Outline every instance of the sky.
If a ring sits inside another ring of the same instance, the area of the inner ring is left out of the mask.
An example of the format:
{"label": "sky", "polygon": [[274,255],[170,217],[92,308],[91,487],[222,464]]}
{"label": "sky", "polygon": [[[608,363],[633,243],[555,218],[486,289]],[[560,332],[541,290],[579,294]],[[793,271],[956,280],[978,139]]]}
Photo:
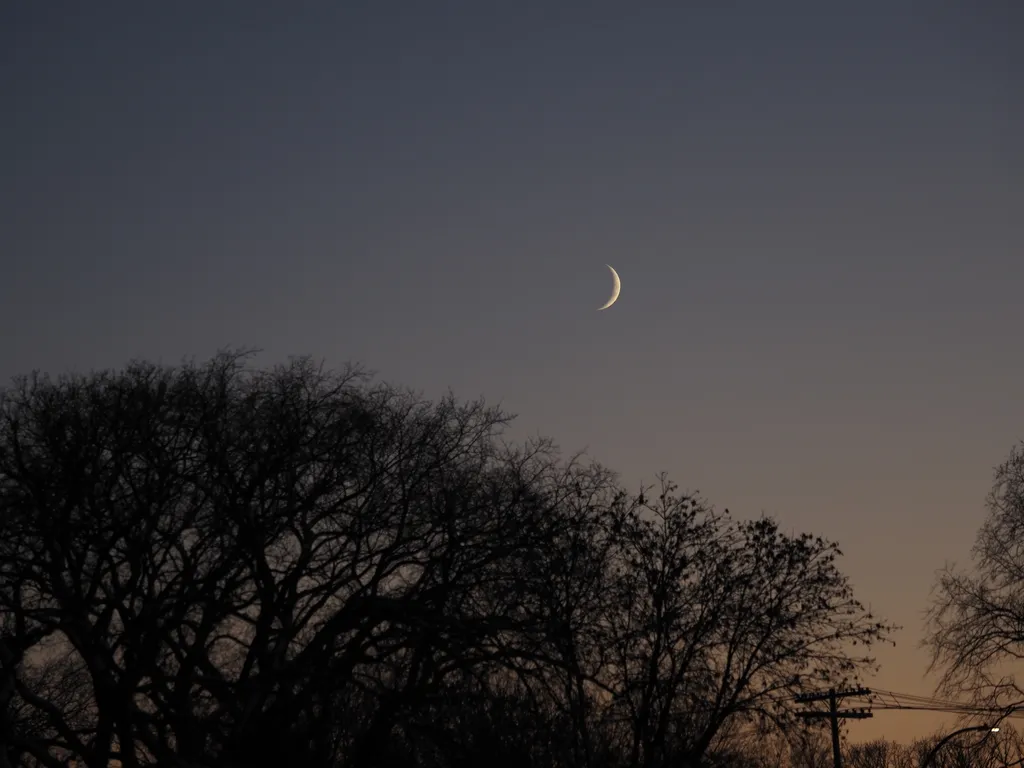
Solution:
{"label": "sky", "polygon": [[[776,516],[789,531],[821,533],[838,542],[858,598],[903,628],[868,685],[900,692],[932,694],[926,654],[918,646],[936,568],[968,560],[994,468],[1024,436],[1024,257],[1024,4],[1014,0],[808,2],[387,2],[7,2],[0,11],[0,328],[0,382],[35,369],[58,373],[122,366],[134,357],[172,364],[231,346],[258,347],[260,365],[309,354],[337,368],[354,361],[427,396],[483,397],[519,415],[511,436],[551,435],[568,452],[585,449],[635,489],[661,471],[739,517]],[[848,725],[851,739],[913,738],[946,726],[935,714],[882,711]],[[622,276],[621,298],[599,313],[612,289],[608,263]]]}

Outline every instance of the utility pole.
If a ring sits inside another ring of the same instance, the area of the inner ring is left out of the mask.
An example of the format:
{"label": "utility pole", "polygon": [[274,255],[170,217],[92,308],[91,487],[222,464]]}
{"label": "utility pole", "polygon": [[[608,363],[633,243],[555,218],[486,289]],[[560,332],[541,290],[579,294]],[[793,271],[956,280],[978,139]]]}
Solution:
{"label": "utility pole", "polygon": [[834,768],[842,768],[839,731],[839,719],[860,719],[873,717],[873,713],[862,710],[838,711],[838,703],[841,698],[849,696],[864,696],[870,694],[870,690],[863,688],[838,692],[832,687],[827,693],[805,694],[796,697],[796,702],[807,703],[827,700],[829,704],[829,711],[808,711],[796,713],[798,717],[806,719],[819,718],[829,718],[831,723]]}

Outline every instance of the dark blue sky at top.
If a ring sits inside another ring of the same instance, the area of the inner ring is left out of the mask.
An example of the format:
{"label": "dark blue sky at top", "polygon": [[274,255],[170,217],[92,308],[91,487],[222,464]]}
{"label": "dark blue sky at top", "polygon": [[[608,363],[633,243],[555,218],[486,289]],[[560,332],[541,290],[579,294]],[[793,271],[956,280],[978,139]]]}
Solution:
{"label": "dark blue sky at top", "polygon": [[[436,395],[451,387],[462,397],[485,396],[520,414],[516,434],[550,433],[568,450],[586,447],[634,484],[662,469],[737,511],[777,513],[787,524],[839,538],[857,587],[910,633],[882,688],[927,690],[913,644],[933,568],[967,553],[993,466],[1024,433],[1024,235],[1024,2],[482,2],[15,2],[0,9],[0,267],[0,380],[37,368],[55,373],[121,366],[133,356],[173,363],[233,344],[260,347],[262,364],[308,353],[333,365],[359,360],[389,380]],[[622,275],[622,298],[607,312],[595,313],[611,291],[606,262]]]}

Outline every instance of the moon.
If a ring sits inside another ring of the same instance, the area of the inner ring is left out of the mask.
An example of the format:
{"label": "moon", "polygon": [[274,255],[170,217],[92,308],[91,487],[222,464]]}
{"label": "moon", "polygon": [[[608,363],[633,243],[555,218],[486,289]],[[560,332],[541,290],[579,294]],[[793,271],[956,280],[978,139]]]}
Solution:
{"label": "moon", "polygon": [[609,265],[606,265],[611,272],[613,280],[613,290],[611,296],[605,304],[597,310],[599,311],[604,310],[610,307],[615,303],[619,296],[621,287],[621,282],[616,270]]}

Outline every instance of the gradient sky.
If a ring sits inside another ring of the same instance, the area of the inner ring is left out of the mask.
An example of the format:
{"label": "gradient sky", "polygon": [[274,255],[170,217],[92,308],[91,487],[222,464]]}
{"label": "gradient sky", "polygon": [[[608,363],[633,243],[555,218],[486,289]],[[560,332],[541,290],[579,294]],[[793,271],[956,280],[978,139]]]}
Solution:
{"label": "gradient sky", "polygon": [[[968,558],[994,467],[1024,435],[1024,149],[1024,3],[1014,0],[918,2],[441,2],[178,2],[7,2],[0,11],[0,259],[0,381],[36,368],[54,372],[121,366],[135,356],[173,364],[232,344],[261,347],[260,364],[309,353],[335,366],[359,360],[388,380],[437,396],[449,387],[464,399],[484,395],[519,415],[514,435],[552,434],[567,451],[585,448],[635,487],[661,470],[739,516],[776,515],[786,527],[837,539],[860,599],[904,628],[871,685],[895,691],[932,693],[918,641],[935,568]],[[884,711],[849,726],[853,740],[921,736],[944,723],[934,715]],[[612,309],[597,314],[612,286],[605,262],[622,275],[622,297]]]}

